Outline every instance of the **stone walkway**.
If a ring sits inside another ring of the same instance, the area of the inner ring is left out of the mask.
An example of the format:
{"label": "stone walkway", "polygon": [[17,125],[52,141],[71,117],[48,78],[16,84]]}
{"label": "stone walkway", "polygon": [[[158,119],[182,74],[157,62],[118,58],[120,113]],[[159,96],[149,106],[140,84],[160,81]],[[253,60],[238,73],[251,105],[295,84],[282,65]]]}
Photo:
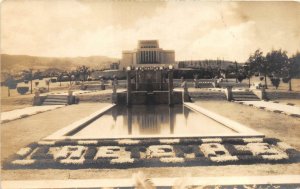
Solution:
{"label": "stone walkway", "polygon": [[23,118],[40,113],[47,111],[53,110],[64,106],[66,105],[50,105],[48,106],[36,106],[28,107],[20,109],[18,109],[6,112],[2,112],[1,115],[1,123],[9,122],[10,121]]}
{"label": "stone walkway", "polygon": [[285,104],[271,102],[265,101],[240,101],[236,103],[238,103],[247,105],[256,107],[260,109],[264,109],[270,111],[278,113],[283,113],[291,116],[300,117],[300,107],[298,106],[293,106]]}

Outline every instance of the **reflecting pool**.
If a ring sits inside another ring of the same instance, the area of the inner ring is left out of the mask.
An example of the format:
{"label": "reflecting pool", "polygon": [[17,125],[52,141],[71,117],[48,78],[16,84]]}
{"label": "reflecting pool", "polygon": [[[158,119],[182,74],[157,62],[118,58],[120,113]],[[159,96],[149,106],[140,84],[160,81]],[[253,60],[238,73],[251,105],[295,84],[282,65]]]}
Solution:
{"label": "reflecting pool", "polygon": [[229,134],[236,133],[235,131],[208,117],[181,105],[171,107],[164,105],[147,106],[143,105],[137,105],[130,108],[123,106],[116,106],[94,121],[75,133],[72,133],[72,136],[86,138],[101,138],[130,137],[155,136],[159,137],[164,136],[179,136],[198,135],[221,134]]}

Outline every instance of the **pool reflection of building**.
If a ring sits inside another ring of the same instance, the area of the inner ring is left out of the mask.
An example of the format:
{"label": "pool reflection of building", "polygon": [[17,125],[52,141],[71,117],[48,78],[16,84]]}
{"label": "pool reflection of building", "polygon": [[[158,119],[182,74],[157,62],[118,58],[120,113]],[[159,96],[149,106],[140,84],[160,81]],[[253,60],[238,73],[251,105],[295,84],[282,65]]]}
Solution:
{"label": "pool reflection of building", "polygon": [[[175,116],[184,116],[184,119],[187,119],[189,113],[188,109],[184,111],[185,108],[178,108],[163,106],[149,106],[146,108],[126,108],[126,114],[123,118],[123,126],[128,128],[128,135],[134,134],[149,135],[155,135],[159,134],[164,133],[174,134],[174,127],[176,124],[176,119],[179,118]],[[121,108],[123,109],[118,111],[125,111],[125,108]],[[115,114],[118,112],[113,112]]]}
{"label": "pool reflection of building", "polygon": [[166,105],[144,106],[146,105],[135,105],[130,108],[123,106],[116,106],[87,126],[80,129],[71,135],[77,138],[95,137],[100,138],[124,138],[147,137],[162,137],[185,136],[190,135],[194,136],[211,134],[222,133],[236,133],[233,130],[226,127],[222,124],[204,115],[198,113],[186,107],[179,105],[175,105],[171,107]]}

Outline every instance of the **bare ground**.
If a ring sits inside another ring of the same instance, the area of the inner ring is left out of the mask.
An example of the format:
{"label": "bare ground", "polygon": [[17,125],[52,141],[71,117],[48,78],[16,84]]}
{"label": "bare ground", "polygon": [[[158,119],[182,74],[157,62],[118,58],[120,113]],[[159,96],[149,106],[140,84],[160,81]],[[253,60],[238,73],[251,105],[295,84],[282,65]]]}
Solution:
{"label": "bare ground", "polygon": [[[132,174],[141,171],[150,177],[173,177],[196,176],[210,176],[259,175],[294,174],[300,174],[300,163],[292,164],[276,164],[240,165],[217,166],[199,167],[176,167],[154,168],[115,169],[92,169],[70,170],[47,169],[45,170],[1,170],[2,180],[8,180],[49,179],[87,179],[110,178],[130,178]],[[57,130],[105,106],[107,104],[101,103],[83,104],[69,106],[48,112],[43,113],[19,120],[14,121],[1,125],[1,159],[2,160],[28,144],[36,141],[51,134]],[[239,104],[222,101],[196,101],[196,103],[208,109],[216,112],[229,118],[240,122],[265,134],[269,137],[273,137],[278,138],[286,142],[299,149],[300,149],[299,139],[300,133],[300,119],[291,117],[285,115],[268,112]]]}

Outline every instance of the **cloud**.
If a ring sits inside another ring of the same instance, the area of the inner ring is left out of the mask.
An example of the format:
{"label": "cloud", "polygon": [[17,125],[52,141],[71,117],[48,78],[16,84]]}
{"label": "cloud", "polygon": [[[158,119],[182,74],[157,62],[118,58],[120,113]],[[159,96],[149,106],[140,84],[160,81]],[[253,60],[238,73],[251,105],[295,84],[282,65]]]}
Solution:
{"label": "cloud", "polygon": [[[169,1],[162,4],[153,3],[143,7],[143,2],[126,4],[110,3],[103,1],[75,1],[71,0],[38,1],[11,1],[12,3],[4,3],[2,14],[2,52],[13,54],[24,54],[44,56],[79,56],[102,55],[120,58],[122,50],[130,50],[136,48],[137,40],[144,39],[158,39],[162,48],[175,50],[177,60],[188,59],[201,59],[216,58],[243,61],[257,48],[267,51],[273,48],[282,48],[292,53],[299,49],[300,39],[297,18],[299,14],[295,13],[299,8],[289,10],[283,9],[276,5],[271,10],[268,3],[262,9],[259,4],[251,4],[251,9],[247,8],[243,3],[229,2],[177,1]],[[279,9],[288,13],[277,13]],[[130,12],[126,13],[125,6]],[[289,16],[294,18],[288,21]]]}

